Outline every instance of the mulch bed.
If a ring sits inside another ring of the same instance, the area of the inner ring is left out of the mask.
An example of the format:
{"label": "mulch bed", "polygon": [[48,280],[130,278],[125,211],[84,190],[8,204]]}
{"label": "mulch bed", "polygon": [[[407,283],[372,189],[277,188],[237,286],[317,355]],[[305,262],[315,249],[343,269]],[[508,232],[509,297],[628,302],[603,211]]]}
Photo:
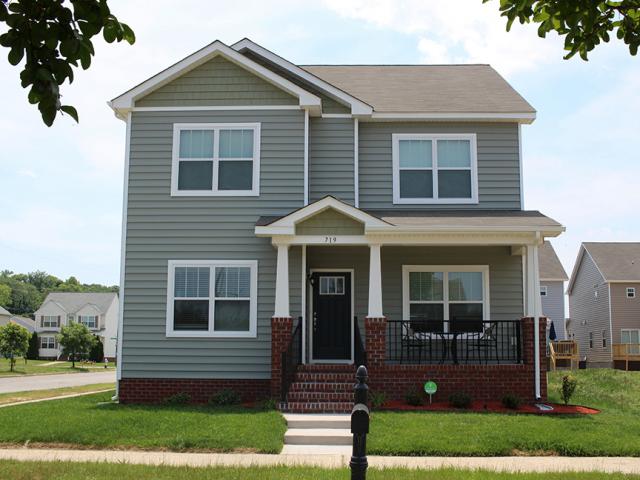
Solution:
{"label": "mulch bed", "polygon": [[578,415],[599,414],[600,410],[588,407],[577,405],[567,405],[544,402],[544,404],[553,407],[553,410],[546,411],[538,409],[534,404],[523,404],[517,409],[508,409],[499,401],[474,401],[470,407],[466,409],[460,409],[452,407],[448,402],[435,402],[431,404],[426,403],[420,406],[412,406],[400,401],[388,401],[376,410],[395,411],[422,411],[445,412],[463,412],[486,413],[514,413],[548,415]]}

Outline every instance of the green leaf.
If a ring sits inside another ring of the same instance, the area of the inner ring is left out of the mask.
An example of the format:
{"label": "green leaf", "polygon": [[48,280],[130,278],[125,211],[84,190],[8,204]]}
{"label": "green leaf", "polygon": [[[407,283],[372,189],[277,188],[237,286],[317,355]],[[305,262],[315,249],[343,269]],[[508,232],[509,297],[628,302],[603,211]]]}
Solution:
{"label": "green leaf", "polygon": [[131,46],[132,45],[134,44],[136,39],[134,31],[126,24],[122,23],[121,25],[123,30],[123,36],[124,40],[128,42]]}
{"label": "green leaf", "polygon": [[24,56],[24,49],[20,46],[14,46],[10,51],[8,55],[8,59],[10,64],[16,66],[14,65],[18,65]]}
{"label": "green leaf", "polygon": [[39,108],[43,121],[49,128],[52,125],[55,119],[57,112],[56,108],[49,106],[43,106],[41,102]]}
{"label": "green leaf", "polygon": [[78,123],[79,123],[79,119],[77,111],[73,106],[69,105],[64,105],[60,107],[61,111],[69,115]]}
{"label": "green leaf", "polygon": [[103,36],[106,42],[108,43],[112,43],[115,41],[117,33],[117,29],[114,24],[111,22],[106,25],[105,26],[103,30]]}

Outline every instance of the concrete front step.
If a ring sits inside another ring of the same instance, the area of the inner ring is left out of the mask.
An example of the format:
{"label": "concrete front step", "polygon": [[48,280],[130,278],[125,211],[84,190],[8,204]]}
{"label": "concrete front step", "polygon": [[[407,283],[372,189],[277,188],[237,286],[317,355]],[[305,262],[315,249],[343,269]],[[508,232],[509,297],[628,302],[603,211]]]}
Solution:
{"label": "concrete front step", "polygon": [[286,455],[335,455],[350,456],[352,453],[352,445],[284,445],[281,454]]}
{"label": "concrete front step", "polygon": [[289,429],[313,428],[350,429],[350,415],[346,414],[283,414]]}
{"label": "concrete front step", "polygon": [[285,445],[329,445],[333,446],[338,445],[352,445],[352,435],[349,430],[345,429],[313,428],[303,428],[301,429],[291,429],[286,432],[284,438]]}
{"label": "concrete front step", "polygon": [[301,401],[292,402],[290,401],[285,403],[280,403],[280,410],[289,413],[299,413],[303,414],[312,413],[350,413],[353,406],[353,402],[339,402],[323,401],[319,402]]}

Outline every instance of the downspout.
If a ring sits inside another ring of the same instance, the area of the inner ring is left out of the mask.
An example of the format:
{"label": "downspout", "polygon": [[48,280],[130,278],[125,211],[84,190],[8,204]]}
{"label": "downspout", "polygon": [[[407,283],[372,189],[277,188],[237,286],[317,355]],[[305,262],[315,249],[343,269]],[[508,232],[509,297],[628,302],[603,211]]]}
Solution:
{"label": "downspout", "polygon": [[309,205],[309,111],[305,109],[304,112],[304,206]]}
{"label": "downspout", "polygon": [[125,271],[127,226],[128,204],[128,192],[130,161],[130,146],[132,115],[129,110],[126,119],[125,160],[124,170],[122,215],[121,238],[120,280],[119,291],[119,313],[118,318],[116,355],[117,359],[116,394],[114,399],[119,398],[119,383],[122,378],[122,369],[123,357],[122,353],[123,347],[123,324],[124,314],[125,292],[124,286],[125,282]]}
{"label": "downspout", "polygon": [[354,120],[354,206],[359,209],[359,121],[356,117]]}

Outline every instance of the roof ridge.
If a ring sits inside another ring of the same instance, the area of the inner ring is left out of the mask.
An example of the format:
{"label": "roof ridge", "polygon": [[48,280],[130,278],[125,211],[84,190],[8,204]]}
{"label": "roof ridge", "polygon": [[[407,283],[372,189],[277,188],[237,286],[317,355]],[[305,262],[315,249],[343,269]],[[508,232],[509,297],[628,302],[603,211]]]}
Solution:
{"label": "roof ridge", "polygon": [[457,67],[474,66],[491,66],[491,64],[485,63],[457,63],[445,64],[447,63],[439,64],[422,64],[418,63],[414,64],[404,63],[406,64],[299,64],[298,66],[302,68],[309,67],[381,67],[387,66],[390,67],[401,67],[405,66],[410,67],[422,67],[445,66]]}

